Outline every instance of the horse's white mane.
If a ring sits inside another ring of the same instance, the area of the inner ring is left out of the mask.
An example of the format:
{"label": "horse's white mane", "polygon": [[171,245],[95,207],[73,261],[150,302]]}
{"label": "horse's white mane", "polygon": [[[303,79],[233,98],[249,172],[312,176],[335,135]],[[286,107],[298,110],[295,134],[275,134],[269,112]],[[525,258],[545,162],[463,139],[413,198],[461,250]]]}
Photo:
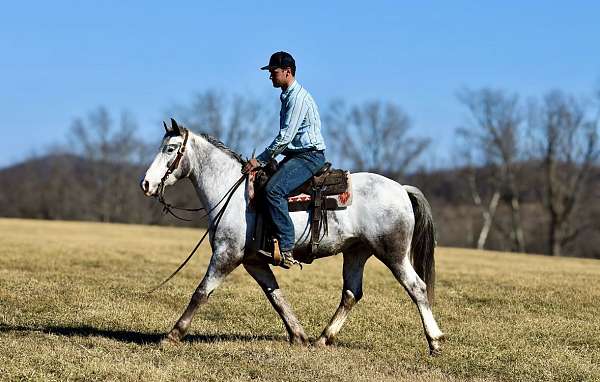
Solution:
{"label": "horse's white mane", "polygon": [[203,138],[208,142],[214,146],[227,154],[242,164],[246,162],[240,154],[234,151],[223,143],[223,142],[216,138],[205,133],[197,133],[195,134]]}

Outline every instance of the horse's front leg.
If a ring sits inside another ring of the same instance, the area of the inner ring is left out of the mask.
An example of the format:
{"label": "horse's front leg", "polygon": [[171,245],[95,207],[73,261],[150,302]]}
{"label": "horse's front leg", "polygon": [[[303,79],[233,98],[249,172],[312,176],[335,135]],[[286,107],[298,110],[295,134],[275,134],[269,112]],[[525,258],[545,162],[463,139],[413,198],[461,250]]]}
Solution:
{"label": "horse's front leg", "polygon": [[193,294],[187,308],[163,341],[167,343],[177,343],[184,337],[189,328],[195,313],[199,306],[206,303],[211,293],[222,283],[226,276],[234,270],[241,263],[241,253],[230,248],[223,248],[214,250],[209,266],[203,279]]}
{"label": "horse's front leg", "polygon": [[263,290],[269,300],[274,308],[280,316],[283,321],[288,333],[290,343],[304,345],[308,345],[308,338],[305,333],[303,328],[293,312],[291,307],[280,290],[278,284],[272,271],[268,265],[264,263],[244,263],[244,267],[248,272],[257,282]]}

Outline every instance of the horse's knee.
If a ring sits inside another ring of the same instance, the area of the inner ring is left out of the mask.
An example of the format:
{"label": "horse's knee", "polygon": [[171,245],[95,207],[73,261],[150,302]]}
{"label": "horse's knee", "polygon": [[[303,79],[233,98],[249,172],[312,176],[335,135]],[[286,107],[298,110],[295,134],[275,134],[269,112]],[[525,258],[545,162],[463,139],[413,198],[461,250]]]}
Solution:
{"label": "horse's knee", "polygon": [[410,284],[409,287],[411,289],[412,293],[416,298],[418,301],[427,300],[427,292],[426,285],[423,281],[419,280],[416,280],[416,281]]}

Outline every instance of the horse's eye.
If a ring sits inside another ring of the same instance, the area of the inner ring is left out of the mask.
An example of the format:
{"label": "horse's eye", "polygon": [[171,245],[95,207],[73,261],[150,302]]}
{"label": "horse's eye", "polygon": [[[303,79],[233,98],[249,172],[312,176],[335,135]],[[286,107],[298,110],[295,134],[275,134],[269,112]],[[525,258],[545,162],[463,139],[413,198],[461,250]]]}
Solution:
{"label": "horse's eye", "polygon": [[175,151],[176,147],[175,145],[168,145],[163,148],[163,153],[170,154],[171,154]]}

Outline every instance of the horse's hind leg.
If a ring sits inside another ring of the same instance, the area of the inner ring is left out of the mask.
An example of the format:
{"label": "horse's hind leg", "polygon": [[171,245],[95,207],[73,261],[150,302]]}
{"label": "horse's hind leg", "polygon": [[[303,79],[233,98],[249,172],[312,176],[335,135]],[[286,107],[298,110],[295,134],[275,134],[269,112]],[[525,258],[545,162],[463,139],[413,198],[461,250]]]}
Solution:
{"label": "horse's hind leg", "polygon": [[166,343],[177,343],[184,337],[188,330],[192,321],[194,315],[199,306],[207,303],[210,295],[223,281],[227,275],[233,271],[240,263],[236,261],[234,256],[225,256],[225,253],[214,252],[205,275],[203,279],[193,294],[191,299],[186,309],[167,336],[163,341]]}
{"label": "horse's hind leg", "polygon": [[365,246],[360,245],[344,251],[343,276],[343,287],[341,299],[339,306],[334,315],[315,344],[315,346],[324,346],[332,343],[335,336],[339,331],[346,320],[352,308],[362,297],[362,290],[363,272],[366,261],[370,256],[370,250]]}
{"label": "horse's hind leg", "polygon": [[244,267],[248,272],[257,282],[263,290],[270,302],[282,319],[287,330],[290,342],[304,345],[308,343],[308,338],[305,333],[303,328],[294,314],[291,307],[285,299],[283,294],[280,290],[274,275],[269,266],[265,263],[244,263]]}
{"label": "horse's hind leg", "polygon": [[433,316],[431,308],[427,296],[426,284],[418,275],[410,262],[409,256],[407,253],[400,261],[396,262],[391,259],[382,259],[391,271],[395,277],[402,285],[418,308],[426,336],[429,346],[430,354],[435,356],[441,354],[441,341],[445,338]]}

